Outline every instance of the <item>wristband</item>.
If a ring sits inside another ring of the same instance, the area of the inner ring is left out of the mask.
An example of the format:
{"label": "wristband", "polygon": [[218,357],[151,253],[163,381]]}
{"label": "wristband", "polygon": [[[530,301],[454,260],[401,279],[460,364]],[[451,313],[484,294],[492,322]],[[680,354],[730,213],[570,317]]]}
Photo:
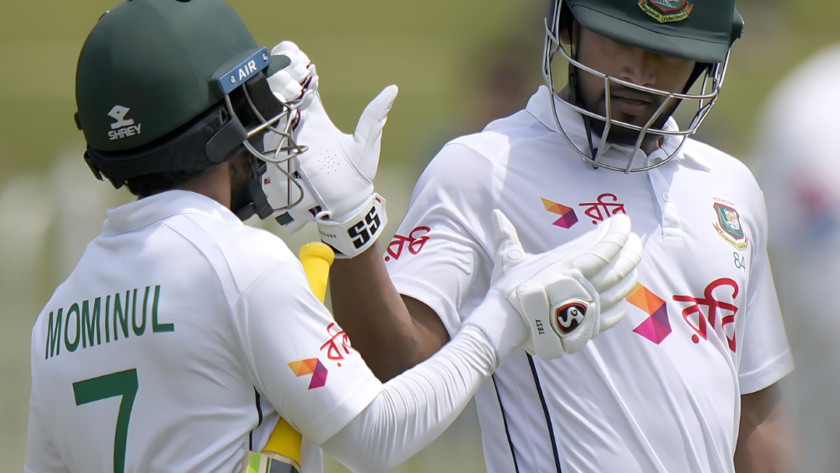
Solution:
{"label": "wristband", "polygon": [[386,204],[385,199],[374,193],[371,197],[354,215],[340,223],[330,220],[318,220],[318,228],[321,240],[336,250],[336,258],[343,259],[351,259],[367,251],[382,234],[387,223]]}

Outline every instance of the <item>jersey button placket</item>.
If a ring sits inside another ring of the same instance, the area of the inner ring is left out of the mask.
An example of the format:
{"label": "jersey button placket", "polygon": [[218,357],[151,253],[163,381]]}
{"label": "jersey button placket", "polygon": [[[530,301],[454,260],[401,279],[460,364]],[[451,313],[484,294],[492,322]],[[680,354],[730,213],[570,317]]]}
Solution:
{"label": "jersey button placket", "polygon": [[[651,170],[647,171],[648,178],[652,188],[653,196],[657,203],[660,217],[660,224],[663,231],[663,235],[667,238],[683,238],[683,233],[678,210],[671,192],[671,187],[669,182],[661,172],[662,166]],[[665,159],[663,150],[656,150],[647,161],[650,163],[655,163]],[[674,165],[676,163],[668,163],[662,167]]]}

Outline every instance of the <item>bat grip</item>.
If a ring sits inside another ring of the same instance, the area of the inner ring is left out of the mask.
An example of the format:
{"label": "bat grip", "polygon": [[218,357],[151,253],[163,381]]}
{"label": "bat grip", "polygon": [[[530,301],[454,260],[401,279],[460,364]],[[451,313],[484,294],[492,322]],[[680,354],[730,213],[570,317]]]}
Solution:
{"label": "bat grip", "polygon": [[307,277],[310,288],[315,296],[323,303],[326,295],[326,290],[330,267],[334,261],[335,257],[333,250],[328,246],[320,242],[315,242],[304,245],[300,250],[299,257],[305,273]]}
{"label": "bat grip", "polygon": [[[334,260],[334,251],[328,246],[320,242],[307,243],[300,249],[299,256],[311,290],[316,297],[323,303],[325,299],[329,270]],[[302,437],[286,420],[281,418],[276,425],[265,447],[263,454],[275,454],[292,462],[287,462],[300,469],[300,453]],[[266,460],[256,453],[255,462]]]}

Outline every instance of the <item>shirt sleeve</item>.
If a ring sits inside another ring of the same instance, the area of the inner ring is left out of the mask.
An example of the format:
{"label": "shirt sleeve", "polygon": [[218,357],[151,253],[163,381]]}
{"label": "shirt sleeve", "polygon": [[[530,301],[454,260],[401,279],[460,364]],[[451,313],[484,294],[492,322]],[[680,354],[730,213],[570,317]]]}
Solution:
{"label": "shirt sleeve", "polygon": [[277,263],[262,274],[248,287],[234,307],[233,317],[249,371],[258,392],[270,401],[284,419],[297,430],[316,444],[326,441],[364,410],[382,389],[382,385],[365,364],[358,353],[352,349],[342,330],[333,320],[330,313],[310,291],[303,268],[296,259]]}
{"label": "shirt sleeve", "polygon": [[[55,430],[55,426],[48,425],[45,421],[45,414],[38,397],[38,393],[49,393],[49,389],[44,386],[43,379],[43,370],[32,369],[32,390],[30,396],[30,402],[25,459],[24,473],[69,473],[69,470],[52,440],[50,433]],[[42,345],[35,335],[43,333],[37,326],[33,331],[31,350],[31,359],[33,365],[43,360]]]}
{"label": "shirt sleeve", "polygon": [[787,339],[773,279],[767,251],[767,217],[763,197],[759,191],[758,219],[753,244],[752,265],[746,301],[745,325],[740,360],[738,368],[741,395],[759,391],[777,382],[793,370],[794,365]]}
{"label": "shirt sleeve", "polygon": [[384,258],[393,282],[400,293],[423,302],[437,313],[451,336],[456,335],[463,321],[458,313],[467,314],[481,302],[488,289],[492,265],[488,251],[490,247],[489,236],[484,229],[488,227],[495,200],[494,191],[496,179],[493,162],[464,144],[448,144],[434,159],[420,178],[411,197],[407,214],[385,252]]}
{"label": "shirt sleeve", "polygon": [[344,429],[322,445],[324,451],[354,472],[382,472],[390,470],[407,460],[442,434],[461,413],[484,380],[491,375],[497,364],[497,358],[492,345],[478,327],[468,324],[451,341],[430,358],[387,382],[379,396],[356,418]]}

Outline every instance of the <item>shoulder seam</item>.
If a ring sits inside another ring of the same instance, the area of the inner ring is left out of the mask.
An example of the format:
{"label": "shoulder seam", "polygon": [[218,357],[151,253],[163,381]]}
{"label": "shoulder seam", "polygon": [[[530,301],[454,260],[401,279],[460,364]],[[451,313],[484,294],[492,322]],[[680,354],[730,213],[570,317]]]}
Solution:
{"label": "shoulder seam", "polygon": [[[238,301],[243,291],[239,287],[233,274],[226,256],[216,240],[203,228],[196,222],[186,215],[178,215],[177,217],[182,216],[193,227],[198,231],[207,236],[218,249],[221,254],[228,272],[228,277],[236,293],[236,297],[233,301],[228,299],[228,305],[232,308]],[[224,290],[225,284],[217,266],[206,252],[201,247],[179,231],[170,224],[172,219],[167,219],[161,222],[164,226],[172,231],[191,244],[203,257],[213,269],[217,279]]]}

